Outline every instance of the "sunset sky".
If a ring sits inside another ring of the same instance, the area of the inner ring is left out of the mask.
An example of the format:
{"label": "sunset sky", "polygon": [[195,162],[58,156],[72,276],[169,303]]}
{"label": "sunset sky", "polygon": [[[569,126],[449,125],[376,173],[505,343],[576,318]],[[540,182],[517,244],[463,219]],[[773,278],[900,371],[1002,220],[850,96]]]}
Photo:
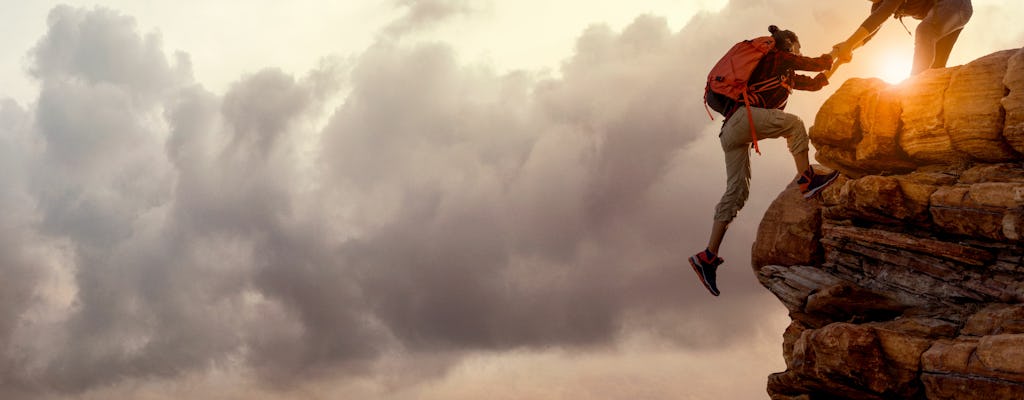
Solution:
{"label": "sunset sky", "polygon": [[[725,174],[717,133],[721,122],[708,120],[701,101],[707,69],[736,41],[766,34],[771,23],[799,34],[805,55],[818,56],[852,33],[870,10],[865,0],[564,0],[216,1],[95,0],[9,2],[0,16],[0,398],[7,399],[694,399],[764,399],[767,375],[785,369],[780,343],[789,320],[783,306],[757,282],[750,268],[750,247],[763,210],[796,173],[783,140],[767,140],[753,162],[753,195],[726,237],[717,299],[709,295],[695,278],[685,258],[704,247]],[[897,83],[908,74],[914,39],[893,19],[820,93],[795,92],[788,109],[811,125],[819,105],[847,78],[876,76]],[[974,0],[975,12],[951,57],[951,65],[1024,44],[1024,1]]]}

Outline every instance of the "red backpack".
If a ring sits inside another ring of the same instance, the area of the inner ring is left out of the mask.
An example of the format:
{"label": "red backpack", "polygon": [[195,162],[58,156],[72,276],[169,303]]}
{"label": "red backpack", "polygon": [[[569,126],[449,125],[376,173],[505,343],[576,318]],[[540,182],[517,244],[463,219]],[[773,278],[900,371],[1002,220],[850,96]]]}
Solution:
{"label": "red backpack", "polygon": [[[775,47],[775,40],[770,36],[765,36],[739,42],[732,47],[715,65],[709,73],[705,90],[704,99],[706,110],[708,106],[724,116],[728,113],[729,103],[743,101],[746,107],[752,138],[752,143],[756,152],[760,154],[757,142],[757,137],[750,111],[750,101],[745,100],[750,97],[749,86],[749,80],[753,71],[763,57]],[[727,101],[719,96],[721,96],[733,101]],[[708,115],[713,119],[709,110]]]}

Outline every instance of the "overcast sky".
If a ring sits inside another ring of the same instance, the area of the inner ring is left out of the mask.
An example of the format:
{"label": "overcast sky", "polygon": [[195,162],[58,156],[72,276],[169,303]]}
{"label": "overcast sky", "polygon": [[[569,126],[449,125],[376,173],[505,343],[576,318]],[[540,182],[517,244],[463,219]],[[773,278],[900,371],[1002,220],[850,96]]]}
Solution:
{"label": "overcast sky", "polygon": [[[712,298],[695,279],[685,259],[705,246],[712,212],[724,186],[724,167],[717,137],[719,122],[708,120],[700,99],[707,70],[735,41],[766,34],[770,23],[796,31],[808,56],[824,53],[854,30],[869,10],[867,1],[753,0],[560,1],[412,0],[344,2],[98,0],[5,4],[0,31],[0,393],[3,399],[338,399],[765,399],[766,376],[784,369],[780,344],[788,318],[783,307],[757,283],[749,267],[749,247],[763,211],[795,172],[783,141],[768,141],[754,161],[753,196],[725,239],[719,298]],[[1024,44],[1024,3],[976,0],[974,17],[950,59],[953,64]],[[913,39],[892,20],[833,80],[875,75],[897,83],[909,70]],[[818,93],[795,93],[788,108],[809,124],[834,85]]]}

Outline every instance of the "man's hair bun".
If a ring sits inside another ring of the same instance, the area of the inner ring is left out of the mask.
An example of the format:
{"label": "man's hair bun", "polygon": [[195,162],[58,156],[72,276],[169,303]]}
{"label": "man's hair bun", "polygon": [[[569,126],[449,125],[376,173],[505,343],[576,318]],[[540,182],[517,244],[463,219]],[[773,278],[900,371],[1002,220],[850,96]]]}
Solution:
{"label": "man's hair bun", "polygon": [[774,35],[776,33],[780,31],[780,29],[775,25],[770,25],[768,29],[770,33]]}

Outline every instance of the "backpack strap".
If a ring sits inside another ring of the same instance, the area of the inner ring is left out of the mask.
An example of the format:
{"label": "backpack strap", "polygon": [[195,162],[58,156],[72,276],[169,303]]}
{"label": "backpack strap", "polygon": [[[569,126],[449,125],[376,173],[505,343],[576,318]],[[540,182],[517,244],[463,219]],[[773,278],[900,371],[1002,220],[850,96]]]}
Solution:
{"label": "backpack strap", "polygon": [[714,119],[707,102],[708,91],[710,90],[706,89],[705,91],[704,98],[704,107],[711,121],[714,121]]}
{"label": "backpack strap", "polygon": [[744,93],[744,100],[743,102],[746,108],[747,112],[748,119],[752,140],[752,146],[757,154],[761,155],[759,148],[755,125],[752,116],[750,101],[748,100],[749,96],[749,90],[745,88]]}
{"label": "backpack strap", "polygon": [[748,85],[743,94],[743,103],[747,110],[748,120],[752,138],[752,146],[758,155],[762,154],[759,150],[758,139],[754,122],[752,117],[751,104],[758,105],[763,104],[763,99],[757,93],[762,92],[780,87],[784,87],[788,90],[792,90],[790,86],[780,77],[773,77],[754,84]]}
{"label": "backpack strap", "polygon": [[913,37],[913,35],[909,29],[906,25],[903,20],[903,16],[902,15],[897,18],[908,34],[909,36]]}
{"label": "backpack strap", "polygon": [[[759,93],[778,88],[779,87],[783,87],[791,91],[792,89],[790,85],[786,81],[785,77],[781,76],[775,76],[759,82],[751,84],[749,86],[750,93],[755,95]],[[755,99],[755,105],[759,104],[759,99]]]}

